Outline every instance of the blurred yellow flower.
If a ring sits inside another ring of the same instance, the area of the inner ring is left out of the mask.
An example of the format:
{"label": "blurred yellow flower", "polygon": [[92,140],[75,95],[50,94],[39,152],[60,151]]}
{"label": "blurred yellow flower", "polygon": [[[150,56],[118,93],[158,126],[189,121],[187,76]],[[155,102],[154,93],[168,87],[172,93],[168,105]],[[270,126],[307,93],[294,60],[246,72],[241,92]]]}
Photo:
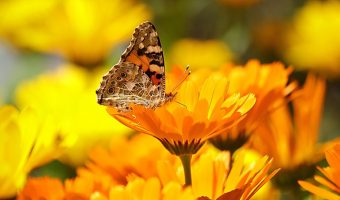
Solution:
{"label": "blurred yellow flower", "polygon": [[127,126],[132,128],[140,132],[148,134],[160,140],[166,149],[171,153],[176,155],[191,154],[195,154],[204,143],[204,141],[218,134],[222,131],[228,130],[240,120],[253,106],[255,102],[255,96],[249,93],[241,96],[239,93],[230,93],[228,90],[229,81],[220,73],[216,73],[207,78],[202,85],[198,85],[195,81],[189,80],[185,81],[180,88],[173,102],[170,102],[154,110],[146,108],[142,106],[135,106],[131,112],[124,113],[118,112],[112,107],[108,107],[108,112],[115,118]]}
{"label": "blurred yellow flower", "polygon": [[30,1],[29,6],[25,0],[15,0],[13,1],[2,1],[0,4],[0,11],[2,14],[2,19],[0,23],[0,34],[9,40],[17,46],[31,49],[37,51],[60,54],[68,60],[78,64],[89,66],[103,63],[113,47],[129,38],[131,33],[138,24],[150,18],[150,12],[146,6],[136,0],[74,0],[70,1],[66,0],[41,2],[37,0]]}
{"label": "blurred yellow flower", "polygon": [[77,139],[76,144],[65,153],[64,160],[74,164],[82,164],[87,156],[88,150],[95,145],[99,143],[104,144],[108,144],[111,138],[116,135],[125,135],[131,131],[119,123],[111,119],[105,112],[103,108],[97,105],[95,91],[100,80],[101,71],[94,71],[90,72],[72,65],[62,65],[57,70],[44,74],[40,75],[34,80],[24,82],[16,89],[16,102],[21,107],[28,105],[34,106],[39,112],[51,114],[60,123],[62,132],[72,135]]}
{"label": "blurred yellow flower", "polygon": [[230,81],[229,90],[231,93],[238,92],[242,95],[246,95],[248,93],[253,93],[256,98],[256,102],[253,108],[252,108],[244,119],[230,130],[211,139],[211,142],[217,147],[222,150],[235,151],[248,141],[249,136],[263,119],[267,115],[282,103],[282,99],[292,91],[295,87],[295,83],[288,84],[288,79],[291,72],[291,68],[285,68],[283,64],[278,62],[269,64],[262,64],[255,60],[251,60],[244,66],[228,66],[222,69]]}
{"label": "blurred yellow flower", "polygon": [[317,182],[329,189],[329,190],[316,186],[308,182],[304,181],[299,181],[299,183],[303,188],[316,195],[322,198],[333,200],[335,200],[340,199],[340,143],[337,144],[336,144],[331,148],[327,149],[325,153],[326,159],[329,165],[329,167],[325,167],[325,168],[318,167],[319,171],[325,176],[325,178],[321,176],[316,175],[314,178]]}
{"label": "blurred yellow flower", "polygon": [[55,121],[54,118],[48,115],[41,116],[31,108],[25,108],[20,112],[12,106],[2,106],[0,109],[0,199],[9,198],[14,196],[18,190],[24,186],[28,173],[34,168],[39,166],[53,159],[57,158],[64,149],[72,145],[72,140],[69,140],[69,137],[61,133],[58,127],[58,122]]}
{"label": "blurred yellow flower", "polygon": [[340,63],[339,65],[340,54],[339,50],[340,46],[340,19],[340,1],[308,1],[308,3],[297,13],[293,22],[293,26],[287,34],[287,50],[285,51],[285,55],[289,62],[298,68],[317,71],[317,72],[321,72],[329,76],[340,76]]}
{"label": "blurred yellow flower", "polygon": [[209,40],[203,41],[191,39],[183,39],[176,42],[172,47],[169,54],[169,62],[172,65],[178,65],[185,66],[189,65],[191,69],[206,68],[217,68],[226,63],[232,61],[232,53],[230,49],[222,41],[214,40]]}

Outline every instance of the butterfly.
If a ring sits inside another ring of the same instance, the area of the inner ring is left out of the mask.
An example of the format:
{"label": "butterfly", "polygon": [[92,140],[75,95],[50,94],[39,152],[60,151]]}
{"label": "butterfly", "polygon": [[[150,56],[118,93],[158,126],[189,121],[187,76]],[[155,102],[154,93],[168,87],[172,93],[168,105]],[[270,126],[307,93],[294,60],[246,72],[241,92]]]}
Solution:
{"label": "butterfly", "polygon": [[175,96],[175,94],[165,92],[165,70],[163,53],[159,37],[154,25],[149,22],[144,22],[137,27],[134,32],[130,44],[121,56],[119,62],[111,68],[107,74],[103,76],[99,89],[96,91],[97,97],[97,102],[102,105],[108,106],[112,106],[121,112],[132,111],[132,105],[141,105],[147,108],[157,108],[172,100]]}

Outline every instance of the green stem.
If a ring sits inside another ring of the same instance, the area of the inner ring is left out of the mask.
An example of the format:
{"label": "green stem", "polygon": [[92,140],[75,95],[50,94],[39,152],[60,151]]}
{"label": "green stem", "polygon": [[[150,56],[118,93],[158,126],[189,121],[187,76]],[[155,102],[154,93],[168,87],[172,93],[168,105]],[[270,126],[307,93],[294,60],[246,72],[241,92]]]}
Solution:
{"label": "green stem", "polygon": [[192,185],[191,172],[191,162],[192,154],[183,154],[179,156],[181,160],[183,166],[185,177],[185,186],[190,186]]}

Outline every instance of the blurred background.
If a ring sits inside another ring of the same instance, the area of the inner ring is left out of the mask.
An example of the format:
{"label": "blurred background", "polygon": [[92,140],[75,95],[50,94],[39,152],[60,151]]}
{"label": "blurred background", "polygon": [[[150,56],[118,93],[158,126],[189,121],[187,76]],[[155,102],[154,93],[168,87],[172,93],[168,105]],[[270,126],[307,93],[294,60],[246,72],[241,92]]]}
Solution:
{"label": "blurred background", "polygon": [[[73,141],[79,141],[76,146],[77,152],[71,149],[64,159],[73,165],[82,164],[90,147],[112,137],[113,131],[119,134],[128,134],[130,130],[114,122],[96,103],[95,91],[98,86],[102,75],[119,60],[121,54],[128,45],[135,27],[146,20],[151,21],[156,27],[162,43],[167,71],[173,67],[190,65],[192,71],[202,68],[217,69],[222,66],[231,63],[242,65],[252,58],[264,63],[279,61],[294,68],[292,78],[302,82],[308,72],[315,72],[327,79],[327,90],[319,140],[324,141],[340,136],[340,1],[274,0],[110,0],[51,0],[47,1],[33,0],[1,0],[0,5],[0,104],[13,104],[20,108],[27,106],[39,107],[42,112],[55,113],[65,132],[74,133]],[[83,154],[79,153],[79,149],[83,149]],[[93,120],[94,115],[97,120]]]}
{"label": "blurred background", "polygon": [[2,0],[0,4],[0,12],[2,16],[0,22],[0,103],[11,103],[15,102],[17,86],[24,81],[32,79],[38,75],[69,64],[91,71],[100,68],[107,69],[117,62],[121,54],[127,46],[135,27],[142,22],[148,20],[154,23],[159,33],[164,51],[167,70],[176,65],[190,65],[193,70],[200,68],[217,68],[226,63],[244,64],[247,60],[255,58],[263,62],[280,61],[295,68],[294,77],[300,80],[308,70],[319,73],[328,79],[328,85],[324,118],[322,125],[323,131],[330,135],[339,133],[340,127],[339,119],[340,85],[339,81],[340,71],[340,1],[270,0],[190,0],[186,1],[176,0],[108,0],[90,1],[76,0],[72,1],[62,0],[51,0],[44,2],[33,0],[29,2],[22,0]]}

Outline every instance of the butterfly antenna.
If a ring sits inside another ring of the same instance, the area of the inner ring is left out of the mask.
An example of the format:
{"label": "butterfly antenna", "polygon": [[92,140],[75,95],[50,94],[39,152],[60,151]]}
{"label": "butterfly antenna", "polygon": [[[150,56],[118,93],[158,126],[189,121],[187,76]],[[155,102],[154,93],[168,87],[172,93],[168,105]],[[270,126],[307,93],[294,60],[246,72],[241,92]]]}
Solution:
{"label": "butterfly antenna", "polygon": [[173,88],[171,93],[173,93],[184,81],[188,78],[191,73],[190,69],[189,71],[189,66],[188,64],[184,72],[185,76],[177,85]]}
{"label": "butterfly antenna", "polygon": [[184,104],[180,102],[176,101],[175,102],[179,104],[187,109],[187,106]]}

